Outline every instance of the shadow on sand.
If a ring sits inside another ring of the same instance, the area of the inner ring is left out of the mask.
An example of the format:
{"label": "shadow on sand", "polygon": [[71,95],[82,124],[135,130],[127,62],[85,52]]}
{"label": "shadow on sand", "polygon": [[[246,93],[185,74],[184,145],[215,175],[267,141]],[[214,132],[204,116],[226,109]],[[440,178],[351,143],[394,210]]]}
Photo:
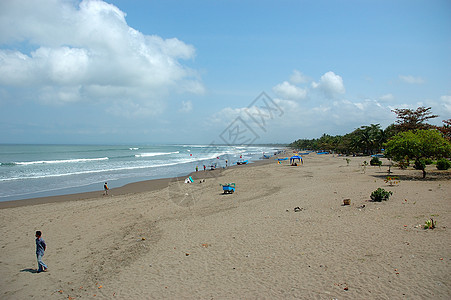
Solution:
{"label": "shadow on sand", "polygon": [[399,174],[399,172],[396,172],[396,174],[392,173],[393,174],[388,175],[386,171],[384,175],[383,176],[383,172],[376,172],[379,174],[371,175],[372,176],[376,178],[383,179],[387,177],[395,177],[400,180],[403,181],[428,181],[447,180],[451,179],[451,170],[449,171],[441,171],[427,170],[427,173],[426,178],[422,178],[422,176],[421,171],[416,170],[416,173],[409,172],[411,173],[409,174]]}
{"label": "shadow on sand", "polygon": [[25,269],[20,270],[20,272],[25,272],[34,273],[38,273],[37,270],[38,269],[27,268]]}

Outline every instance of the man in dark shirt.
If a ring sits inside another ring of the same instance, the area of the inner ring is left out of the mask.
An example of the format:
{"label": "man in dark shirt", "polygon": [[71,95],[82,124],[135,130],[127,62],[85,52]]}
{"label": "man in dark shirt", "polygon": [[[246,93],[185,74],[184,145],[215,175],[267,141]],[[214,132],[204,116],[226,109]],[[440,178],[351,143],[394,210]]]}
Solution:
{"label": "man in dark shirt", "polygon": [[42,258],[46,249],[46,245],[44,240],[41,237],[42,234],[41,231],[36,231],[36,252],[38,265],[38,269],[37,272],[46,272],[48,271],[48,267],[47,266],[42,260]]}

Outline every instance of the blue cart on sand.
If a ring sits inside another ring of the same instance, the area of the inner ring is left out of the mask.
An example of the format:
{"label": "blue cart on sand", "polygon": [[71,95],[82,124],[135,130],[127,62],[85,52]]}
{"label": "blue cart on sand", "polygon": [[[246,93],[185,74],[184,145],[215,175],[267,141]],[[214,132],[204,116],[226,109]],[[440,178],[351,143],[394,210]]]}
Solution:
{"label": "blue cart on sand", "polygon": [[223,189],[223,193],[225,194],[234,193],[235,191],[235,183],[230,183],[226,184],[221,184]]}

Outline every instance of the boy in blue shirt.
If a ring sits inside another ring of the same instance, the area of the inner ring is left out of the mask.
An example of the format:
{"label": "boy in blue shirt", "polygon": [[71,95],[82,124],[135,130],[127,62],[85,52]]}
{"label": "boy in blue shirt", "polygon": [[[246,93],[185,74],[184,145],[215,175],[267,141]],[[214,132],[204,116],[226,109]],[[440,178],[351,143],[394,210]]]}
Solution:
{"label": "boy in blue shirt", "polygon": [[41,231],[36,231],[36,252],[38,265],[38,269],[37,271],[38,273],[42,272],[46,272],[48,271],[48,267],[47,266],[42,260],[43,254],[44,256],[44,251],[46,250],[46,246],[45,242],[41,237],[42,234]]}

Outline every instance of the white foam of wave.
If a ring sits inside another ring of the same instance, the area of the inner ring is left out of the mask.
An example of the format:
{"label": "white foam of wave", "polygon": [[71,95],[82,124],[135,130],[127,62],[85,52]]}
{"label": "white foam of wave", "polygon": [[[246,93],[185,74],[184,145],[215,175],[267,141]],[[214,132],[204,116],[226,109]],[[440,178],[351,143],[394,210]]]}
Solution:
{"label": "white foam of wave", "polygon": [[[216,161],[218,157],[223,160],[224,159],[232,159],[231,155],[238,155],[243,151],[236,151],[231,150],[227,151],[210,153],[203,153],[198,156],[191,156],[188,158],[180,158],[169,161],[165,160],[161,160],[153,161],[151,165],[128,166],[113,168],[93,170],[80,171],[64,173],[52,174],[38,174],[26,176],[22,176],[6,178],[0,178],[0,182],[33,179],[50,178],[67,176],[76,175],[81,175],[112,172],[132,170],[151,168],[171,166],[181,164],[197,162],[202,163],[208,163],[212,160]],[[147,153],[151,156],[160,155],[174,154],[178,154],[179,150],[175,152],[155,153]],[[108,159],[107,157],[105,158],[94,159],[96,160],[104,160]],[[230,160],[229,163],[233,163]]]}
{"label": "white foam of wave", "polygon": [[110,158],[106,157],[102,157],[104,158],[80,159],[75,159],[59,160],[55,160],[43,161],[45,160],[40,161],[22,162],[16,162],[13,164],[20,165],[24,165],[43,164],[52,164],[71,163],[87,162],[94,161],[100,161],[107,160]]}
{"label": "white foam of wave", "polygon": [[136,148],[133,147],[129,148],[129,150],[139,150],[139,148]]}
{"label": "white foam of wave", "polygon": [[[20,180],[35,179],[50,178],[63,177],[75,175],[82,175],[104,173],[110,172],[125,171],[143,169],[149,168],[164,167],[176,165],[181,164],[197,162],[202,162],[214,159],[216,159],[228,153],[224,152],[217,152],[202,157],[194,158],[196,157],[182,158],[176,159],[170,162],[162,160],[156,161],[155,160],[153,165],[129,166],[113,168],[93,170],[80,171],[64,173],[52,174],[38,174],[34,175],[5,178],[0,178],[0,182],[15,181]],[[178,152],[172,152],[177,154]]]}
{"label": "white foam of wave", "polygon": [[169,163],[165,162],[154,164],[156,165],[134,166],[122,167],[105,169],[81,171],[64,173],[56,174],[49,174],[35,175],[19,177],[13,177],[0,179],[0,182],[15,181],[20,180],[37,179],[48,178],[63,177],[75,175],[82,175],[103,173],[134,170],[151,168],[171,166],[186,163],[193,162],[193,159],[180,159]]}
{"label": "white foam of wave", "polygon": [[185,148],[189,147],[192,148],[206,148],[210,146],[211,145],[179,145]]}
{"label": "white foam of wave", "polygon": [[136,154],[135,157],[150,157],[164,155],[177,154],[180,152],[178,151],[174,152],[156,152],[146,153]]}

